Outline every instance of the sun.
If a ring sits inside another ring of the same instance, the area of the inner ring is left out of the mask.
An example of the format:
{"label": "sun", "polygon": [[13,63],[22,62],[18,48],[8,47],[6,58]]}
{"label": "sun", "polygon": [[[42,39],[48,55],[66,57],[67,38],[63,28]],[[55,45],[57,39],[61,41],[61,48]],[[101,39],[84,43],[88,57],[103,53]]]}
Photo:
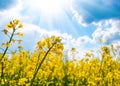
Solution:
{"label": "sun", "polygon": [[46,15],[52,16],[59,15],[63,10],[66,4],[66,0],[34,0],[34,2],[33,3],[35,8],[43,14]]}

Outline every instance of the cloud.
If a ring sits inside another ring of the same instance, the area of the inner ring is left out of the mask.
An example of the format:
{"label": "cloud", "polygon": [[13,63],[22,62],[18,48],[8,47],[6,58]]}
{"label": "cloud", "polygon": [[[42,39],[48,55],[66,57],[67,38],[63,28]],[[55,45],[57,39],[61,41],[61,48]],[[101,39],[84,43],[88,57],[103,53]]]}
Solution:
{"label": "cloud", "polygon": [[87,23],[85,23],[83,18],[82,15],[80,15],[77,11],[72,8],[71,9],[75,19],[77,20],[79,24],[85,27],[87,26]]}
{"label": "cloud", "polygon": [[104,24],[101,25],[100,23],[102,22],[100,22],[97,24],[95,24],[99,26],[98,27],[94,32],[92,35],[94,40],[96,40],[100,38],[102,38],[104,43],[107,43],[108,41],[108,44],[115,42],[120,41],[120,27],[119,29],[120,25],[120,20],[108,19],[110,20],[106,20]]}
{"label": "cloud", "polygon": [[41,40],[45,37],[49,37],[53,35],[58,36],[60,36],[61,37],[63,41],[62,42],[67,46],[64,48],[68,49],[68,46],[70,48],[69,44],[70,46],[73,42],[74,38],[70,35],[66,33],[61,33],[58,31],[57,30],[49,31],[36,25],[27,23],[25,25],[24,23],[24,28],[18,31],[25,33],[25,38],[23,39],[26,39],[31,38],[28,40],[23,40],[27,42],[28,41],[34,43],[33,47],[35,48],[35,44],[36,44],[38,40]]}
{"label": "cloud", "polygon": [[[60,36],[62,39],[63,44],[64,42],[65,47],[65,51],[70,51],[73,47],[77,49],[76,51],[78,52],[78,57],[82,57],[84,53],[85,52],[91,49],[98,49],[99,45],[97,42],[97,41],[100,37],[104,39],[105,40],[109,38],[110,38],[111,42],[109,43],[113,43],[117,45],[120,43],[119,41],[120,35],[120,20],[118,19],[119,17],[118,14],[120,14],[117,10],[116,7],[119,7],[119,3],[115,2],[111,3],[112,1],[108,3],[108,2],[105,3],[106,0],[102,1],[104,0],[99,1],[99,3],[101,3],[104,5],[102,6],[103,7],[99,6],[98,1],[92,0],[95,2],[80,0],[79,1],[75,0],[73,1],[73,5],[71,9],[74,15],[74,19],[75,17],[79,23],[83,26],[87,26],[88,23],[93,23],[91,24],[97,27],[97,28],[93,33],[91,37],[88,36],[88,34],[87,29],[85,29],[87,33],[86,33],[83,35],[75,38],[76,33],[78,36],[77,32],[78,31],[82,33],[83,29],[75,24],[77,23],[75,22],[73,22],[72,18],[71,13],[65,11],[61,14],[59,15],[63,17],[59,17],[60,20],[58,21],[58,17],[54,17],[55,20],[53,22],[53,18],[43,17],[45,15],[41,15],[41,11],[40,11],[37,9],[33,8],[33,6],[31,6],[32,2],[32,0],[30,5],[29,0],[23,0],[25,1],[19,0],[18,0],[18,4],[8,9],[7,8],[1,11],[0,12],[0,27],[4,28],[5,24],[9,22],[11,20],[15,18],[16,18],[20,19],[23,23],[24,27],[21,31],[25,33],[25,36],[23,40],[23,46],[25,46],[25,49],[28,50],[34,50],[36,45],[37,41],[49,36],[54,35]],[[54,29],[53,27],[51,31],[50,25],[54,23],[55,24]],[[116,18],[116,19],[110,19],[112,18]],[[78,27],[73,27],[76,25]],[[101,9],[102,10],[104,11],[102,13]],[[115,5],[117,6],[114,7],[114,4]],[[115,9],[116,10],[112,9],[113,8],[115,8]],[[102,17],[100,16],[105,15]],[[47,22],[47,23],[45,22],[46,20]],[[105,9],[103,9],[104,8],[105,6]],[[110,16],[107,15],[109,14]],[[27,2],[27,6],[26,4]],[[93,11],[94,9],[94,13]],[[111,11],[111,15],[110,13]]]}
{"label": "cloud", "polygon": [[0,23],[1,21],[0,25],[3,29],[5,25],[5,24],[9,22],[9,21],[17,18],[18,19],[22,20],[24,18],[21,13],[22,8],[22,4],[21,0],[18,0],[18,4],[16,5],[12,8],[8,9],[0,10]]}
{"label": "cloud", "polygon": [[[23,2],[20,0],[19,0],[18,5],[17,5],[14,7],[9,9],[5,9],[2,11],[0,11],[0,27],[3,27],[1,28],[0,29],[4,29],[5,28],[5,24],[9,23],[9,21],[14,19],[15,18],[20,19],[23,23],[24,27],[21,31],[25,33],[25,36],[23,40],[23,47],[24,45],[26,50],[27,49],[33,50],[35,47],[36,43],[40,38],[40,40],[45,37],[47,36],[56,35],[61,37],[62,38],[65,45],[65,49],[67,49],[77,46],[74,44],[79,44],[75,42],[78,42],[74,40],[77,40],[73,38],[72,35],[71,35],[67,33],[60,33],[57,28],[51,31],[49,30],[48,32],[48,29],[44,28],[41,29],[40,25],[37,25],[35,24],[36,18],[40,17],[38,15],[41,13],[37,14],[38,13],[34,14],[34,11],[26,7],[23,6],[25,6],[25,2]],[[71,22],[67,20],[66,19],[67,17],[68,19],[67,14],[65,14],[65,20],[66,20],[68,24],[69,22],[71,24]],[[23,11],[27,12],[29,13],[24,14]],[[60,22],[64,22],[62,21],[64,20],[60,21]],[[33,14],[31,17],[32,12]],[[29,1],[25,0],[27,1],[26,3]],[[65,24],[63,25],[66,25],[66,22]],[[72,28],[72,27],[70,24],[71,28]],[[64,27],[68,28],[66,26]],[[73,29],[72,32],[74,32]],[[33,17],[36,16],[35,18]],[[57,22],[56,19],[55,21]],[[31,44],[32,42],[32,46]]]}
{"label": "cloud", "polygon": [[25,24],[24,28],[23,30],[26,35],[27,35],[25,39],[29,38],[32,40],[25,40],[30,42],[33,43],[34,43],[33,49],[34,48],[37,41],[42,39],[42,38],[54,35],[59,36],[62,38],[62,42],[64,43],[65,47],[65,51],[68,51],[68,55],[69,53],[69,52],[73,47],[77,49],[78,50],[76,50],[78,54],[76,54],[80,57],[83,57],[84,53],[84,52],[88,51],[92,49],[93,50],[98,50],[100,48],[100,44],[98,42],[99,38],[102,38],[105,44],[106,42],[107,44],[107,39],[110,39],[108,44],[115,44],[115,46],[119,46],[120,38],[120,20],[114,20],[110,19],[110,20],[103,21],[106,23],[101,22],[101,21],[95,24],[99,28],[97,28],[92,35],[92,38],[91,38],[88,36],[87,35],[81,36],[77,38],[75,38],[71,35],[67,33],[62,33],[56,30],[52,31],[47,31],[46,29],[42,28],[39,27],[39,26],[31,24]]}
{"label": "cloud", "polygon": [[76,19],[79,20],[77,21],[84,24],[85,23],[89,24],[88,23],[96,22],[107,19],[120,19],[120,10],[119,12],[120,5],[119,0],[108,0],[110,1],[106,0],[91,0],[93,1],[87,0],[72,0],[72,10]]}
{"label": "cloud", "polygon": [[[92,49],[94,49],[96,48],[93,48],[93,46],[90,45],[94,45],[93,39],[92,39],[87,36],[86,35],[81,37],[75,38],[71,35],[67,33],[62,33],[56,30],[50,31],[48,31],[45,29],[33,24],[26,24],[28,23],[24,24],[24,28],[20,30],[25,33],[24,41],[22,42],[25,44],[23,44],[26,48],[27,49],[34,50],[37,42],[39,40],[41,40],[45,37],[49,37],[53,35],[58,36],[60,36],[62,38],[62,42],[64,45],[65,50],[64,48],[64,50],[69,57],[70,53],[69,55],[71,49],[74,48],[76,48],[77,54],[78,57],[76,58],[80,58],[80,57],[82,58],[84,54],[84,52],[89,51],[87,50],[91,50],[91,47],[92,47]],[[30,40],[25,40],[28,39]],[[32,46],[31,44],[32,42]],[[95,47],[97,46],[94,46]]]}
{"label": "cloud", "polygon": [[117,50],[118,49],[120,52],[120,39],[119,41],[113,42],[113,44]]}

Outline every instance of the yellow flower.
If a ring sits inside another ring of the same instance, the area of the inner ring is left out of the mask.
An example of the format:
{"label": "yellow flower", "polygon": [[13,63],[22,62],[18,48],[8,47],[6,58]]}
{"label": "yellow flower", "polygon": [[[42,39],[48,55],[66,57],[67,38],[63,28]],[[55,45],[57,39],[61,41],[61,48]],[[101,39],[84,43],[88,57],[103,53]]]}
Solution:
{"label": "yellow flower", "polygon": [[19,45],[20,43],[21,45],[22,40],[17,40]]}
{"label": "yellow flower", "polygon": [[61,50],[65,49],[64,48],[63,44],[57,44],[57,48]]}
{"label": "yellow flower", "polygon": [[20,20],[15,19],[12,21],[10,21],[10,23],[6,25],[6,28],[9,29],[13,28],[14,29],[18,28],[22,28],[23,26],[20,21]]}
{"label": "yellow flower", "polygon": [[24,85],[27,80],[26,78],[20,78],[18,84],[19,85]]}
{"label": "yellow flower", "polygon": [[61,37],[56,37],[56,42],[60,42],[63,41],[59,38]]}
{"label": "yellow flower", "polygon": [[76,48],[72,48],[71,51],[71,52],[75,52],[76,50]]}
{"label": "yellow flower", "polygon": [[13,28],[12,24],[7,24],[6,27],[8,29]]}
{"label": "yellow flower", "polygon": [[95,82],[91,81],[87,82],[89,83],[88,86],[95,86]]}
{"label": "yellow flower", "polygon": [[23,25],[21,24],[19,24],[18,28],[23,28]]}
{"label": "yellow flower", "polygon": [[85,56],[90,57],[94,56],[94,54],[87,52],[86,51]]}
{"label": "yellow flower", "polygon": [[2,46],[5,46],[7,44],[3,43],[2,42]]}
{"label": "yellow flower", "polygon": [[37,44],[37,48],[40,49],[44,46],[44,42],[40,41],[38,41]]}
{"label": "yellow flower", "polygon": [[10,43],[8,41],[6,44],[6,47],[10,47]]}
{"label": "yellow flower", "polygon": [[24,37],[24,34],[22,33],[18,33],[16,34],[20,37]]}
{"label": "yellow flower", "polygon": [[20,23],[20,20],[16,19],[15,20],[14,18],[13,23],[17,25],[18,24]]}
{"label": "yellow flower", "polygon": [[109,48],[106,46],[102,46],[102,50],[105,51]]}
{"label": "yellow flower", "polygon": [[17,41],[13,39],[12,38],[12,42],[15,43]]}
{"label": "yellow flower", "polygon": [[5,83],[3,79],[1,81],[2,86],[3,85],[5,84]]}
{"label": "yellow flower", "polygon": [[3,31],[6,36],[8,32],[8,31],[9,30],[5,29]]}
{"label": "yellow flower", "polygon": [[100,83],[102,80],[102,78],[97,77],[96,79],[95,77],[95,81]]}
{"label": "yellow flower", "polygon": [[23,46],[18,46],[19,49],[23,49]]}
{"label": "yellow flower", "polygon": [[11,51],[11,54],[14,55],[16,53],[13,51]]}
{"label": "yellow flower", "polygon": [[26,70],[27,74],[27,77],[32,78],[33,76],[33,72],[29,71],[27,72]]}
{"label": "yellow flower", "polygon": [[4,43],[1,44],[3,45],[1,46],[10,47],[10,43],[8,42]]}

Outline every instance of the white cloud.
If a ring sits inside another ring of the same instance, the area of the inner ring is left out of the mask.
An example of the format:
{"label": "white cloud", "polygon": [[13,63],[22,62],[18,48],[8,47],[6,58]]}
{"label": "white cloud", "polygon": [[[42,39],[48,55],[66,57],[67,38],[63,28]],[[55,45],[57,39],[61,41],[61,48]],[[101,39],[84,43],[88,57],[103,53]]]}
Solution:
{"label": "white cloud", "polygon": [[96,23],[97,27],[98,27],[94,32],[92,35],[94,40],[95,38],[95,40],[101,38],[102,38],[104,42],[107,42],[108,38],[112,44],[113,41],[120,40],[120,27],[119,29],[120,25],[120,20],[115,20],[111,19],[109,20],[105,20],[105,23],[101,25],[101,22]]}
{"label": "white cloud", "polygon": [[22,9],[22,4],[21,0],[18,0],[18,5],[14,5],[16,6],[10,9],[7,9],[0,11],[0,21],[1,23],[5,23],[5,22],[15,18],[17,18],[21,19],[21,15],[20,12]]}
{"label": "white cloud", "polygon": [[65,51],[67,52],[68,56],[70,55],[69,52],[71,49],[72,48],[76,48],[77,54],[78,52],[77,57],[78,55],[77,59],[79,57],[83,57],[84,53],[85,52],[91,49],[89,48],[88,48],[84,45],[89,44],[91,44],[89,45],[93,44],[93,40],[88,37],[89,36],[84,36],[76,38],[75,39],[72,35],[65,33],[61,33],[57,31],[48,31],[45,29],[39,27],[39,26],[31,24],[24,24],[24,28],[20,30],[25,33],[26,37],[26,40],[29,36],[31,37],[31,41],[34,42],[33,48],[34,46],[33,50],[35,48],[37,41],[43,39],[45,37],[51,36],[53,35],[60,36],[62,39],[62,43],[64,43]]}
{"label": "white cloud", "polygon": [[85,23],[83,18],[71,5],[71,10],[74,16],[73,15],[73,20],[75,18],[81,26],[86,27],[87,25],[87,23]]}
{"label": "white cloud", "polygon": [[[65,45],[65,49],[68,50],[69,50],[73,47],[81,49],[81,51],[84,50],[80,45],[83,44],[82,41],[82,40],[86,41],[85,37],[77,39],[73,38],[73,36],[69,34],[65,33],[61,33],[57,31],[57,29],[53,31],[47,31],[46,29],[42,28],[41,28],[38,26],[34,24],[32,24],[32,21],[35,21],[33,20],[35,15],[30,16],[26,15],[24,15],[20,12],[23,10],[23,5],[24,5],[21,0],[19,0],[18,6],[17,4],[16,7],[6,10],[0,11],[0,21],[3,25],[3,26],[11,20],[15,18],[22,20],[24,27],[24,28],[19,31],[21,31],[25,33],[25,36],[23,42],[24,46],[31,50],[32,48],[33,50],[37,41],[42,39],[43,38],[47,36],[56,35],[61,37],[63,41],[62,41]],[[30,10],[29,8],[28,11]],[[31,44],[32,42],[32,46]]]}
{"label": "white cloud", "polygon": [[[4,24],[5,22],[10,20],[14,18],[18,18],[18,19],[22,20],[24,27],[21,31],[25,33],[25,39],[24,37],[25,46],[30,45],[28,46],[33,48],[31,49],[34,49],[36,42],[47,36],[56,35],[61,37],[65,46],[65,50],[68,51],[73,47],[77,49],[76,52],[80,55],[76,57],[82,57],[84,53],[85,52],[91,49],[89,48],[92,47],[92,49],[96,49],[96,47],[99,47],[96,41],[100,37],[102,37],[105,41],[107,38],[111,38],[115,39],[117,33],[120,37],[120,20],[106,20],[105,22],[101,21],[97,23],[96,22],[92,23],[98,27],[94,32],[92,35],[93,38],[90,38],[90,37],[86,35],[76,38],[75,38],[71,35],[67,33],[62,33],[58,31],[57,32],[57,28],[53,31],[49,31],[45,29],[40,27],[40,26],[33,24],[32,24],[35,18],[36,20],[36,14],[34,14],[34,9],[32,10],[31,11],[32,7],[26,11],[30,11],[27,13],[32,13],[28,15],[25,15],[21,14],[21,12],[23,9],[23,3],[19,0],[19,4],[15,7],[8,10],[1,11],[0,14],[0,22]],[[74,17],[82,26],[86,27],[87,25],[84,21],[82,17],[75,9],[71,8],[72,11],[74,15]],[[120,44],[120,42],[117,41],[113,43],[116,45]],[[37,8],[36,10],[38,10]],[[89,46],[91,47],[88,47]],[[69,55],[69,52],[68,53]]]}
{"label": "white cloud", "polygon": [[113,44],[115,47],[116,48],[120,50],[120,39],[119,41],[113,42]]}
{"label": "white cloud", "polygon": [[91,42],[91,39],[87,36],[81,36],[83,37],[79,37],[78,40],[81,44]]}

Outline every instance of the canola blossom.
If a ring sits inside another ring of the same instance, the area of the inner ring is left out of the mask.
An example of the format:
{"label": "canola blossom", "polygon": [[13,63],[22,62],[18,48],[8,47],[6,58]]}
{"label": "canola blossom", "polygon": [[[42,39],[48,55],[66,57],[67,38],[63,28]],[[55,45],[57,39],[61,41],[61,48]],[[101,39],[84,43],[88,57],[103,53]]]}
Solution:
{"label": "canola blossom", "polygon": [[[23,26],[20,20],[15,19],[8,24],[7,25],[6,29],[2,30],[5,36],[9,34],[9,40],[1,44],[2,51],[0,51],[0,86],[120,86],[120,53],[119,49],[116,49],[112,44],[108,46],[103,45],[99,51],[98,57],[95,57],[94,53],[90,52],[86,52],[84,57],[82,59],[76,60],[65,60],[66,56],[64,51],[64,45],[61,38],[57,36],[54,36],[43,38],[43,40],[39,40],[36,44],[36,48],[35,48],[34,52],[32,52],[28,50],[24,50],[23,46],[21,45],[22,41],[19,37],[23,37],[24,35],[23,33],[15,31],[18,29],[22,28]],[[18,45],[18,51],[11,51],[10,57],[7,53],[8,51],[9,53],[9,48],[15,43],[19,44]],[[75,52],[76,52],[76,48],[72,48],[70,53]],[[14,38],[18,35],[17,39]],[[9,31],[12,30],[12,32]]]}

